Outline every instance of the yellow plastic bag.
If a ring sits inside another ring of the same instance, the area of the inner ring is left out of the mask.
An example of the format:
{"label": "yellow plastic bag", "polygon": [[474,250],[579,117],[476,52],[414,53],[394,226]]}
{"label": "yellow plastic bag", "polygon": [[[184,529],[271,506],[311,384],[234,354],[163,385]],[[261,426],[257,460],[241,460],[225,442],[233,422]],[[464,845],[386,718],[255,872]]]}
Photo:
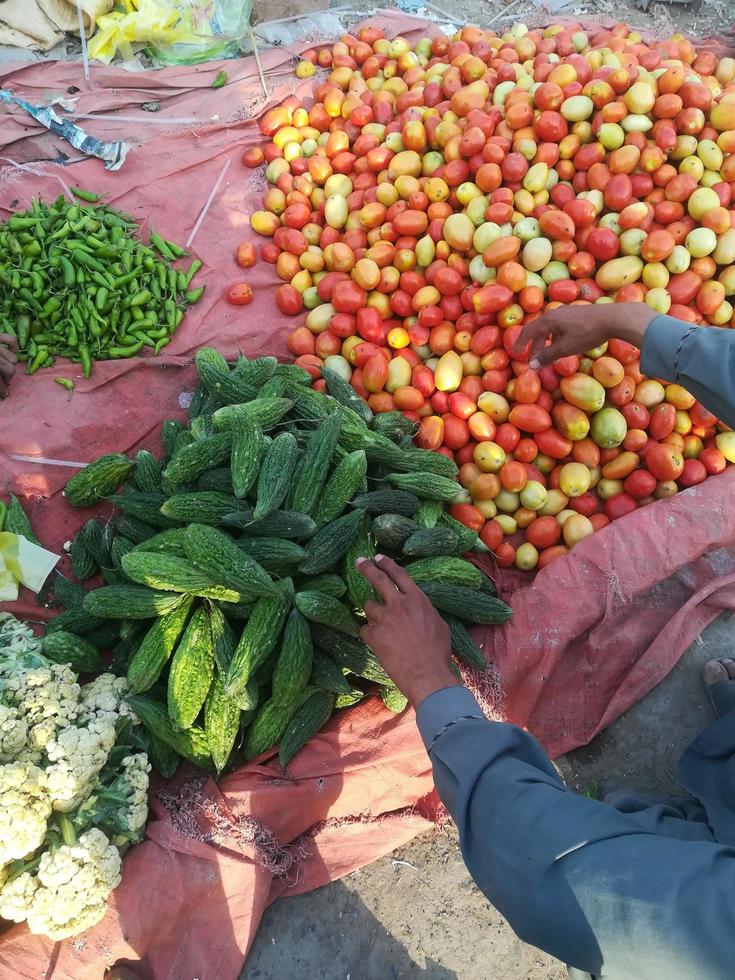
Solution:
{"label": "yellow plastic bag", "polygon": [[145,45],[154,60],[169,64],[192,63],[236,53],[232,43],[247,30],[252,2],[248,0],[119,0],[114,10],[97,18],[98,31],[88,46],[89,58],[108,63],[118,54],[125,60],[131,60],[135,46]]}
{"label": "yellow plastic bag", "polygon": [[125,0],[122,10],[118,9],[97,18],[97,32],[88,47],[89,58],[109,64],[118,52],[125,61],[133,58],[133,43],[175,43],[189,39],[196,40],[189,31],[176,27],[180,16],[175,4],[166,0]]}
{"label": "yellow plastic bag", "polygon": [[18,584],[24,585],[36,593],[40,591],[46,579],[60,559],[60,557],[29,541],[25,537],[8,532],[0,532],[0,602],[15,601],[18,597]]}

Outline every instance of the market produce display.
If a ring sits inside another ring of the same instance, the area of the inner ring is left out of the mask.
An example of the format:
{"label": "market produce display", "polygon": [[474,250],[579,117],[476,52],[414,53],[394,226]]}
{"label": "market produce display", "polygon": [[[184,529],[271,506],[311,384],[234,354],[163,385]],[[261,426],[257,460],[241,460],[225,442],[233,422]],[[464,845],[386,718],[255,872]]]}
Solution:
{"label": "market produce display", "polygon": [[[192,288],[192,280],[202,263],[196,259],[179,270],[173,264],[186,254],[183,248],[152,233],[147,247],[137,238],[138,226],[134,219],[98,202],[97,194],[73,188],[77,201],[71,204],[62,194],[51,206],[36,200],[29,211],[16,213],[0,226],[0,331],[17,337],[19,360],[25,362],[28,373],[53,365],[58,355],[79,364],[84,378],[90,375],[94,361],[133,357],[147,347],[156,354],[167,345],[184,316],[187,306],[198,301],[205,287]],[[59,382],[73,390],[72,379],[60,378]]]}
{"label": "market produce display", "polygon": [[[502,566],[541,567],[596,530],[639,507],[697,484],[735,460],[735,437],[682,387],[642,376],[637,348],[615,340],[581,357],[565,357],[538,371],[512,349],[524,322],[563,304],[637,301],[690,322],[732,327],[735,286],[735,229],[731,207],[735,176],[735,60],[699,52],[683,37],[647,44],[623,25],[590,33],[557,26],[531,32],[520,24],[502,36],[470,26],[451,37],[388,40],[372,26],[303,58],[330,72],[314,85],[314,103],[291,96],[260,118],[260,131],[270,142],[245,152],[245,166],[265,164],[269,190],[250,224],[270,240],[259,250],[283,281],[274,298],[280,313],[306,318],[289,336],[288,349],[323,391],[322,366],[350,384],[376,415],[398,411],[419,425],[416,444],[456,459],[462,491],[449,513],[478,533]],[[237,259],[246,269],[253,257],[242,245]],[[301,62],[300,77],[312,74]]]}
{"label": "market produce display", "polygon": [[142,837],[147,816],[148,766],[146,735],[125,699],[128,690],[126,680],[105,672],[81,687],[59,646],[35,639],[29,627],[6,613],[0,613],[0,918],[17,922],[26,921],[31,931],[58,940],[73,936],[95,925],[106,913],[108,897],[121,881],[121,854]]}
{"label": "market produce display", "polygon": [[312,390],[309,371],[268,358],[240,359],[232,366],[216,351],[203,347],[196,356],[199,381],[190,407],[188,428],[170,419],[162,424],[163,460],[142,449],[133,460],[114,454],[102,457],[71,478],[64,493],[71,506],[86,507],[108,498],[119,514],[104,525],[90,519],[69,546],[73,575],[84,581],[101,572],[107,584],[88,592],[58,576],[55,591],[66,610],[50,622],[43,650],[80,671],[101,670],[101,650],[112,650],[111,670],[125,675],[131,693],[126,700],[150,733],[150,758],[165,776],[174,773],[179,757],[220,772],[236,757],[252,758],[279,743],[283,767],[336,710],[357,703],[375,682],[390,710],[403,711],[407,702],[360,639],[363,607],[372,590],[355,566],[356,557],[374,555],[377,547],[400,560],[449,624],[457,658],[482,669],[487,662],[467,631],[468,623],[504,623],[512,614],[480,570],[461,555],[485,549],[475,532],[442,510],[461,491],[452,460],[411,445],[416,425],[398,412],[375,415],[338,374],[323,369],[330,394]]}

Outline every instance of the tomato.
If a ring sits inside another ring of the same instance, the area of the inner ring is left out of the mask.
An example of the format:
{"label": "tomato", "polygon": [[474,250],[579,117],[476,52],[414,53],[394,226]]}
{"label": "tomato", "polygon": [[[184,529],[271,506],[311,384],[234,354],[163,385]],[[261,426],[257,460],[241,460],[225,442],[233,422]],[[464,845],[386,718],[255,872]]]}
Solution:
{"label": "tomato", "polygon": [[252,267],[255,264],[257,255],[255,245],[250,242],[246,242],[239,245],[236,254],[236,260],[239,265],[244,268]]}
{"label": "tomato", "polygon": [[254,296],[252,288],[248,283],[236,283],[229,287],[226,297],[228,302],[233,305],[249,305],[253,300]]}
{"label": "tomato", "polygon": [[546,548],[551,547],[557,544],[561,537],[562,529],[560,525],[553,516],[542,516],[538,518],[526,528],[525,535],[526,541],[539,548]]}
{"label": "tomato", "polygon": [[492,552],[496,552],[498,548],[502,545],[504,534],[503,528],[495,519],[485,522],[480,532],[480,538],[484,545]]}
{"label": "tomato", "polygon": [[637,509],[637,503],[635,499],[627,493],[623,492],[611,497],[605,501],[604,508],[605,515],[611,522],[628,514]]}
{"label": "tomato", "polygon": [[708,474],[707,468],[701,460],[695,459],[688,459],[684,461],[683,469],[678,479],[679,485],[684,488],[692,487],[701,483],[707,478]]}
{"label": "tomato", "polygon": [[449,513],[453,518],[479,534],[485,523],[485,519],[481,511],[473,505],[469,504],[454,504],[449,509]]}
{"label": "tomato", "polygon": [[627,476],[624,482],[624,489],[627,494],[637,500],[639,500],[651,495],[654,491],[658,482],[655,476],[647,470],[643,469],[637,469]]}
{"label": "tomato", "polygon": [[645,456],[645,464],[648,470],[660,481],[677,480],[684,470],[684,459],[681,453],[673,447],[663,443],[655,443],[648,451]]}

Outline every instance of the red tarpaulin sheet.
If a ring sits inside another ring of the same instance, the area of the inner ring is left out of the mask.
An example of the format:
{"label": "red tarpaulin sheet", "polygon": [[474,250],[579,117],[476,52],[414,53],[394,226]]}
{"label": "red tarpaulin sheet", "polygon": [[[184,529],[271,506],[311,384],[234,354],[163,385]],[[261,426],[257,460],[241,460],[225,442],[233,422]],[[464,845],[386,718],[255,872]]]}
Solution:
{"label": "red tarpaulin sheet", "polygon": [[[431,826],[437,811],[428,761],[410,712],[396,718],[373,698],[336,718],[296,757],[285,777],[276,763],[243,767],[216,784],[190,772],[160,789],[145,841],[126,856],[123,881],[102,924],[77,939],[54,945],[17,925],[4,933],[0,949],[2,976],[78,980],[101,977],[106,966],[123,959],[157,980],[236,978],[265,907],[281,894],[296,894],[324,884],[374,860]],[[195,243],[207,289],[203,301],[189,312],[163,357],[97,364],[89,381],[78,381],[72,400],[53,378],[76,373],[62,362],[32,377],[18,374],[8,400],[0,404],[0,459],[3,475],[23,497],[42,544],[57,551],[91,513],[70,510],[59,493],[71,470],[13,461],[13,453],[87,462],[106,451],[160,450],[158,432],[163,418],[184,416],[180,394],[193,388],[192,355],[200,345],[213,345],[228,355],[282,353],[293,322],[274,311],[275,268],[262,262],[243,275],[232,259],[237,244],[252,237],[247,216],[259,207],[264,178],[240,164],[242,148],[260,141],[254,122],[240,120],[259,100],[259,82],[253,59],[225,63],[231,84],[217,91],[209,87],[221,64],[140,73],[95,67],[87,84],[77,64],[51,63],[4,70],[0,83],[33,103],[81,87],[77,111],[130,112],[145,102],[160,101],[162,114],[216,119],[206,127],[165,129],[128,123],[84,122],[100,138],[126,138],[135,144],[122,170],[110,175],[97,160],[47,170],[95,191],[170,239],[184,241],[226,160],[233,163]],[[506,628],[486,631],[483,644],[495,670],[481,684],[490,713],[531,729],[552,756],[584,744],[661,680],[704,626],[724,608],[735,608],[735,470],[670,499],[653,504],[603,530],[530,580],[506,573],[499,583],[515,612]],[[44,159],[70,149],[15,112],[0,128],[0,155],[20,161]],[[0,214],[27,207],[35,195],[50,199],[60,191],[56,180],[4,169],[0,183]],[[288,51],[272,51],[262,58],[276,98],[293,90]],[[255,287],[255,302],[247,308],[228,307],[223,297],[228,283],[245,278]],[[381,20],[389,33],[425,34],[414,20],[385,15]],[[46,616],[26,593],[14,611],[33,620]]]}

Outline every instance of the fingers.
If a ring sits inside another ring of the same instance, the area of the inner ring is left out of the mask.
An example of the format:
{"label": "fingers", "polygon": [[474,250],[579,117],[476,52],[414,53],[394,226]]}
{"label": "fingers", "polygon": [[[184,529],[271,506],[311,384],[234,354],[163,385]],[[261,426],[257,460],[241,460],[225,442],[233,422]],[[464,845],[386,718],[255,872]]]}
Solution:
{"label": "fingers", "polygon": [[370,583],[384,602],[388,602],[397,595],[397,591],[396,586],[393,581],[386,573],[382,571],[372,562],[364,558],[358,558],[355,563],[357,569]]}
{"label": "fingers", "polygon": [[389,576],[397,588],[405,594],[410,595],[415,592],[420,591],[408,573],[403,568],[390,558],[379,553],[375,558],[375,562],[382,571]]}
{"label": "fingers", "polygon": [[4,399],[8,393],[8,385],[2,378],[0,375],[0,399]]}
{"label": "fingers", "polygon": [[368,600],[364,606],[364,611],[368,624],[375,625],[379,622],[386,607],[383,603],[377,602],[373,600]]}
{"label": "fingers", "polygon": [[513,353],[517,355],[522,353],[529,342],[533,343],[532,352],[534,347],[538,346],[539,340],[542,347],[550,331],[550,328],[545,317],[541,316],[525,324],[518,336],[513,347]]}
{"label": "fingers", "polygon": [[17,339],[14,335],[2,333],[0,336],[0,345],[3,345],[7,347],[12,351],[17,351],[18,347],[17,343]]}
{"label": "fingers", "polygon": [[5,382],[9,382],[16,370],[17,358],[12,352],[0,349],[0,376]]}

